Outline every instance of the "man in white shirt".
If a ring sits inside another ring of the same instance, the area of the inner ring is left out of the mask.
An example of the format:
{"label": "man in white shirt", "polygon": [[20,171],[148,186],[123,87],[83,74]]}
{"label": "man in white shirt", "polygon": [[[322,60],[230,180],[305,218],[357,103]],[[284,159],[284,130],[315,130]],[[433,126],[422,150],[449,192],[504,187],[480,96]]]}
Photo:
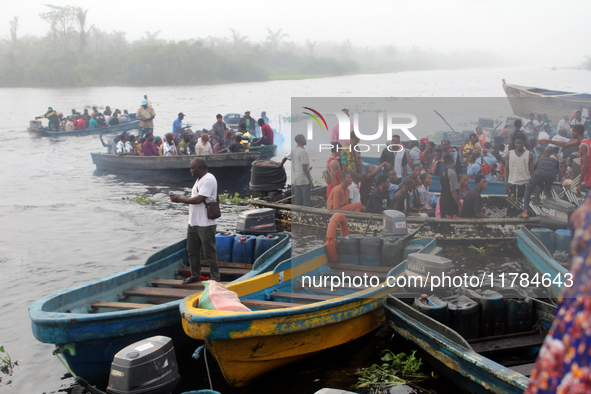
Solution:
{"label": "man in white shirt", "polygon": [[204,133],[199,140],[195,145],[195,154],[198,155],[209,155],[213,154],[213,150],[211,145],[209,142],[209,135]]}
{"label": "man in white shirt", "polygon": [[349,203],[352,204],[359,203],[361,202],[360,189],[358,184],[359,182],[359,177],[357,173],[353,170],[346,172],[351,175],[352,179],[352,183],[348,186],[349,194]]}
{"label": "man in white shirt", "polygon": [[163,145],[163,156],[175,156],[177,155],[177,151],[176,146],[174,143],[174,137],[172,133],[168,133],[165,135],[166,141]]}
{"label": "man in white shirt", "polygon": [[304,148],[307,142],[303,134],[299,134],[294,138],[297,145],[292,154],[293,159],[292,170],[292,179],[294,196],[292,203],[295,205],[299,205],[310,206],[310,199],[311,191],[314,186],[311,176],[309,166],[310,163],[308,155]]}
{"label": "man in white shirt", "polygon": [[183,284],[195,283],[201,281],[201,264],[200,260],[201,250],[203,246],[205,256],[210,268],[210,276],[211,280],[219,281],[220,279],[217,257],[217,253],[215,237],[217,222],[215,219],[208,219],[206,203],[214,202],[218,198],[217,185],[217,181],[215,177],[207,171],[207,163],[201,158],[196,158],[191,161],[190,166],[191,175],[198,178],[192,189],[191,198],[184,198],[171,193],[170,198],[172,202],[189,204],[189,214],[187,236],[187,249],[191,270],[191,277],[184,279]]}

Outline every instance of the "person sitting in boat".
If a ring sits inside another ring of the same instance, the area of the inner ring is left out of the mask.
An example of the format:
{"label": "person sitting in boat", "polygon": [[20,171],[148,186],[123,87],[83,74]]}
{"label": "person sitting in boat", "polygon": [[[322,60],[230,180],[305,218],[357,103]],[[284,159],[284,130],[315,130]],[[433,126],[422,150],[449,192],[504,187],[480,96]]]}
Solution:
{"label": "person sitting in boat", "polygon": [[155,139],[153,132],[148,132],[145,136],[145,142],[143,143],[142,150],[144,156],[159,156],[159,150],[158,146],[154,143]]}
{"label": "person sitting in boat", "polygon": [[209,135],[205,133],[203,133],[200,139],[195,146],[195,154],[198,155],[209,155],[213,154],[212,146],[209,142]]}
{"label": "person sitting in boat", "polygon": [[442,149],[440,148],[436,148],[433,154],[433,158],[430,166],[429,171],[431,174],[439,176],[443,171],[445,168],[445,166],[442,159],[443,153]]}
{"label": "person sitting in boat", "polygon": [[464,199],[463,205],[462,218],[487,218],[490,216],[482,211],[482,199],[481,194],[487,187],[487,179],[482,175],[480,174],[475,177],[476,188],[470,191]]}
{"label": "person sitting in boat", "polygon": [[[361,176],[360,181],[360,191],[361,203],[365,206],[367,206],[371,194],[375,188],[376,184],[376,177],[381,173],[382,169],[387,163],[383,162],[376,166],[372,164],[367,164],[365,168],[366,173]],[[335,144],[333,142],[333,147]]]}
{"label": "person sitting in boat", "polygon": [[109,126],[116,126],[120,124],[120,121],[118,117],[114,115],[114,116],[111,117],[108,123]]}
{"label": "person sitting in boat", "polygon": [[377,177],[376,183],[376,187],[371,194],[369,200],[367,207],[367,213],[383,213],[384,210],[387,210],[390,203],[390,199],[388,189],[390,185],[390,181],[387,175],[383,174]]}
{"label": "person sitting in boat", "polygon": [[126,155],[137,155],[137,153],[133,151],[133,147],[131,145],[130,141],[128,140],[128,136],[127,132],[123,132],[120,136],[120,138],[116,145],[117,153],[117,155],[121,156]]}
{"label": "person sitting in boat", "polygon": [[253,140],[252,146],[269,145],[273,145],[274,139],[274,134],[272,128],[267,124],[265,122],[262,118],[258,118],[258,124],[261,128],[261,138]]}
{"label": "person sitting in boat", "polygon": [[[141,136],[129,135],[129,140],[134,152],[138,155],[142,155],[143,157],[143,142],[145,142],[145,140],[146,139]],[[142,141],[142,138],[144,139],[144,141]]]}
{"label": "person sitting in boat", "polygon": [[406,216],[419,216],[418,213],[412,212],[411,213],[409,201],[409,195],[415,188],[415,182],[413,177],[409,176],[404,179],[400,185],[399,189],[394,195],[394,196],[390,202],[389,208],[395,210],[405,213]]}
{"label": "person sitting in boat", "polygon": [[433,211],[432,215],[428,213],[430,217],[431,216],[435,217],[435,209],[438,197],[434,194],[430,194],[429,188],[432,183],[432,178],[430,174],[426,172],[423,172],[420,177],[422,184],[416,188],[418,193],[420,204],[424,206],[427,211]]}
{"label": "person sitting in boat", "polygon": [[84,119],[79,115],[81,114],[76,114],[73,121],[75,126],[76,130],[82,130],[86,128],[86,123]]}
{"label": "person sitting in boat", "polygon": [[397,173],[396,171],[392,169],[386,174],[388,176],[389,184],[388,189],[389,195],[389,199],[391,200],[396,192],[398,191],[401,180],[397,177]]}
{"label": "person sitting in boat", "polygon": [[35,119],[40,119],[45,118],[49,120],[49,131],[57,132],[59,130],[60,120],[57,112],[53,110],[53,108],[49,106],[47,112],[43,115],[35,117]]}
{"label": "person sitting in boat", "polygon": [[523,128],[526,134],[531,135],[535,129],[536,129],[540,126],[540,122],[539,121],[535,119],[535,115],[534,113],[530,113],[529,115],[529,119],[527,120],[523,126]]}
{"label": "person sitting in boat", "polygon": [[476,126],[475,132],[477,135],[478,140],[478,144],[482,150],[483,148],[484,150],[486,142],[491,143],[490,139],[487,134],[482,128],[483,127],[478,126],[477,128]]}
{"label": "person sitting in boat", "polygon": [[474,150],[479,150],[480,148],[479,142],[478,140],[478,136],[476,133],[472,133],[469,137],[469,139],[468,143],[463,146],[462,151],[463,156],[465,165],[468,161],[470,156]]}
{"label": "person sitting in boat", "polygon": [[88,128],[90,129],[94,129],[99,128],[98,125],[97,120],[98,114],[94,114],[93,112],[92,118],[90,120],[88,124]]}
{"label": "person sitting in boat", "polygon": [[190,155],[191,153],[190,146],[189,148],[189,143],[192,137],[193,136],[191,132],[189,132],[185,131],[182,136],[182,141],[179,143],[178,150],[179,155]]}
{"label": "person sitting in boat", "polygon": [[225,145],[225,138],[221,137],[216,141],[218,141],[213,147],[212,149],[214,154],[222,153],[226,153],[228,152],[228,148]]}
{"label": "person sitting in boat", "polygon": [[243,152],[245,151],[245,147],[242,143],[242,138],[239,134],[234,137],[234,143],[232,144],[228,147],[228,151],[231,153],[236,153]]}
{"label": "person sitting in boat", "polygon": [[352,181],[348,188],[349,192],[349,201],[351,204],[360,203],[361,201],[359,186],[358,181],[359,183],[359,178],[357,173],[352,170],[348,172],[351,175]]}
{"label": "person sitting in boat", "polygon": [[175,156],[178,154],[177,151],[176,146],[174,142],[174,137],[172,133],[168,133],[165,135],[166,141],[163,143],[162,148],[162,156]]}
{"label": "person sitting in boat", "polygon": [[128,123],[130,122],[128,110],[125,109],[122,115],[121,112],[119,118],[120,124],[126,123]]}
{"label": "person sitting in boat", "polygon": [[497,162],[495,157],[486,150],[483,149],[482,156],[480,150],[474,150],[471,154],[469,158],[469,164],[467,170],[467,174],[469,177],[473,177],[478,174],[482,174],[486,177],[488,182],[491,178],[491,165]]}
{"label": "person sitting in boat", "polygon": [[[408,207],[409,211],[417,214],[422,212],[426,212],[427,210],[426,206],[421,202],[419,195],[418,188],[422,185],[422,181],[419,174],[414,172],[408,176],[414,181],[414,188],[409,192]],[[434,211],[433,214],[434,217]]]}
{"label": "person sitting in boat", "polygon": [[333,188],[340,184],[342,180],[341,177],[340,154],[341,156],[340,150],[341,146],[339,142],[331,142],[331,154],[327,160],[326,167],[326,171],[328,171],[330,182],[327,182],[327,190],[326,197],[328,197]]}
{"label": "person sitting in boat", "polygon": [[460,174],[458,178],[458,183],[460,188],[458,191],[458,195],[460,200],[463,200],[466,196],[472,189],[469,186],[469,179],[470,179],[467,174]]}
{"label": "person sitting in boat", "polygon": [[458,193],[459,189],[458,176],[454,169],[454,161],[453,156],[449,153],[444,155],[443,160],[446,167],[440,177],[441,190],[440,205],[440,210],[441,218],[450,218],[462,215],[462,208]]}
{"label": "person sitting in boat", "polygon": [[71,116],[68,116],[66,120],[65,127],[64,126],[65,131],[73,131],[75,130],[75,126],[73,122],[73,120]]}
{"label": "person sitting in boat", "polygon": [[349,189],[348,189],[352,182],[352,175],[348,172],[343,179],[341,184],[333,188],[327,200],[327,209],[332,210],[337,210],[355,212],[365,212],[366,210],[360,202],[353,204],[349,203],[349,197],[350,193]]}
{"label": "person sitting in boat", "polygon": [[582,111],[580,110],[578,110],[574,112],[570,119],[570,121],[569,123],[571,127],[577,125],[584,125],[585,123],[585,119],[582,118]]}
{"label": "person sitting in boat", "polygon": [[436,147],[434,142],[429,140],[426,144],[426,146],[424,154],[424,159],[425,160],[421,159],[421,163],[422,163],[425,170],[429,171],[430,168],[433,161],[434,154]]}

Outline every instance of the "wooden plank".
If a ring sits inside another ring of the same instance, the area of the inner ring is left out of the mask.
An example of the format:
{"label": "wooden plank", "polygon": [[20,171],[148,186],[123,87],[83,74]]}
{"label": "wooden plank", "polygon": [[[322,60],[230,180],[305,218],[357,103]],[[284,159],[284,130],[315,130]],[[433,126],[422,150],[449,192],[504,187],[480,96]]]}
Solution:
{"label": "wooden plank", "polygon": [[275,309],[290,308],[293,307],[302,305],[297,303],[290,303],[273,301],[257,300],[241,300],[241,303],[249,308],[254,309],[266,309],[264,310]]}
{"label": "wooden plank", "polygon": [[519,373],[527,377],[529,377],[535,365],[535,363],[528,363],[530,364],[526,364],[514,366],[510,367],[510,369]]}
{"label": "wooden plank", "polygon": [[[250,272],[252,268],[229,268],[219,267],[219,274],[234,275],[243,275]],[[190,267],[184,266],[178,269],[179,274],[183,275],[184,274],[190,274]],[[210,273],[210,267],[206,266],[201,266],[201,273],[209,275]]]}
{"label": "wooden plank", "polygon": [[199,291],[188,289],[187,290],[181,289],[161,288],[155,287],[131,287],[123,292],[124,295],[129,296],[152,297],[156,297],[172,299],[181,299],[197,293]]}
{"label": "wooden plank", "polygon": [[276,291],[269,294],[271,298],[286,298],[295,300],[308,301],[324,301],[340,297],[343,295],[322,295],[299,293],[277,292]]}
{"label": "wooden plank", "polygon": [[144,308],[154,306],[149,304],[132,303],[122,302],[96,302],[91,304],[91,308],[106,308],[115,309],[128,310]]}
{"label": "wooden plank", "polygon": [[[204,286],[201,282],[188,284],[182,284],[182,280],[172,279],[155,279],[150,283],[154,286],[169,286],[175,288],[193,289],[198,290],[204,290]],[[224,285],[230,282],[219,282]]]}
{"label": "wooden plank", "polygon": [[[220,267],[229,268],[245,268],[252,269],[253,265],[253,264],[238,263],[228,262],[218,262],[218,266]],[[209,263],[205,260],[201,260],[201,266],[208,266],[209,268]]]}
{"label": "wooden plank", "polygon": [[536,346],[541,346],[546,335],[537,334],[533,336],[509,338],[485,342],[477,343],[471,345],[474,351],[480,354],[486,354],[523,349]]}
{"label": "wooden plank", "polygon": [[346,271],[358,271],[375,272],[379,272],[388,273],[393,267],[370,266],[357,265],[347,264],[329,263],[329,267],[334,269],[338,269]]}
{"label": "wooden plank", "polygon": [[537,333],[534,331],[525,331],[527,332],[522,332],[518,333],[508,334],[497,336],[493,336],[489,337],[479,338],[468,340],[468,344],[473,344],[477,343],[495,341],[503,339],[514,338],[528,336],[536,335]]}

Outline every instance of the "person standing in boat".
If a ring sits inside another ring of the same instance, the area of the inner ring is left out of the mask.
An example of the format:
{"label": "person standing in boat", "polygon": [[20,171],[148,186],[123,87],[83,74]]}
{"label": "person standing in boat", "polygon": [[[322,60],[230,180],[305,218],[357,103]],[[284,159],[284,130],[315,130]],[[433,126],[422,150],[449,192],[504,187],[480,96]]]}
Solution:
{"label": "person standing in boat", "polygon": [[371,194],[369,200],[367,207],[367,213],[377,213],[381,214],[385,210],[387,210],[390,203],[389,193],[388,189],[390,185],[390,181],[387,175],[384,174],[377,176],[376,187]]}
{"label": "person standing in boat", "polygon": [[524,198],[524,210],[520,217],[527,218],[529,215],[530,198],[533,191],[537,186],[543,189],[547,197],[551,196],[552,186],[558,175],[560,167],[553,148],[548,146],[534,166],[534,169],[525,189]]}
{"label": "person standing in boat", "polygon": [[399,180],[406,177],[408,170],[408,165],[412,165],[413,162],[409,154],[400,143],[400,135],[393,135],[391,141],[391,145],[384,149],[379,159],[379,163],[385,162],[387,167],[395,170]]}
{"label": "person standing in boat", "polygon": [[[351,140],[345,139],[340,139],[340,135],[339,122],[337,119],[337,122],[333,127],[331,131],[331,135],[330,142],[334,144],[334,142],[338,142],[342,145],[340,146],[345,146],[349,144]],[[349,117],[349,113],[348,109],[343,109],[340,111],[346,114],[348,118]],[[350,131],[351,133],[354,129],[353,123],[350,123]]]}
{"label": "person standing in boat", "polygon": [[173,122],[173,129],[172,133],[175,138],[175,140],[180,140],[184,130],[188,127],[182,127],[182,122],[185,116],[183,112],[179,112],[177,117]]}
{"label": "person standing in boat", "polygon": [[305,137],[303,134],[299,134],[294,138],[297,145],[292,154],[293,188],[294,195],[293,198],[293,204],[296,205],[310,206],[310,202],[311,190],[315,187],[310,173],[310,163],[308,155],[305,149],[307,142]]}
{"label": "person standing in boat", "polygon": [[360,141],[353,130],[350,134],[350,143],[343,148],[341,152],[341,171],[346,172],[352,170],[359,174],[362,173],[363,167],[363,161],[357,145]]}
{"label": "person standing in boat", "polygon": [[216,121],[212,126],[211,132],[212,142],[216,144],[218,144],[221,138],[225,140],[226,136],[226,133],[228,129],[226,124],[223,121],[223,117],[221,114],[217,114],[216,117]]}
{"label": "person standing in boat", "polygon": [[443,157],[445,168],[440,177],[441,188],[440,207],[441,218],[451,218],[463,215],[462,214],[462,207],[460,201],[458,192],[460,188],[457,178],[457,175],[454,169],[454,161],[453,157],[450,153],[446,153]]}
{"label": "person standing in boat", "polygon": [[327,161],[327,170],[330,175],[330,181],[327,185],[327,193],[326,197],[330,197],[329,196],[333,188],[341,184],[341,172],[340,159],[341,151],[340,153],[341,145],[337,142],[332,142],[331,155]]}
{"label": "person standing in boat", "polygon": [[246,110],[244,115],[239,121],[239,125],[241,125],[242,124],[246,126],[246,131],[250,133],[251,135],[255,135],[255,129],[256,124],[254,119],[250,115],[250,110]]}
{"label": "person standing in boat", "polygon": [[510,151],[506,158],[505,167],[505,190],[509,197],[513,199],[519,198],[523,198],[526,186],[534,169],[534,165],[533,154],[524,148],[524,137],[517,137],[514,142],[516,148]]}
{"label": "person standing in boat", "polygon": [[191,277],[185,279],[182,283],[187,284],[199,282],[201,279],[201,249],[203,248],[205,256],[210,268],[210,278],[215,281],[219,281],[220,277],[218,265],[215,237],[217,224],[217,220],[208,218],[206,203],[215,202],[218,194],[217,187],[217,180],[212,174],[208,172],[206,162],[201,158],[196,158],[191,161],[190,168],[191,175],[197,179],[192,189],[191,198],[183,198],[177,195],[171,193],[170,198],[171,202],[189,204],[189,214],[187,234],[187,247],[188,257],[191,269]]}
{"label": "person standing in boat", "polygon": [[54,108],[50,107],[49,106],[47,112],[43,115],[35,117],[35,119],[40,119],[44,118],[48,119],[49,123],[49,130],[55,132],[59,131],[60,120],[57,112],[52,109]]}
{"label": "person standing in boat", "polygon": [[487,218],[490,216],[482,211],[482,199],[481,194],[487,187],[487,181],[484,175],[480,174],[475,177],[476,188],[470,191],[465,198],[463,204],[463,209],[462,218]]}
{"label": "person standing in boat", "polygon": [[151,105],[148,105],[148,100],[144,98],[141,102],[141,107],[136,111],[136,116],[140,121],[140,128],[139,126],[140,135],[143,136],[149,132],[154,130],[154,124],[153,120],[156,115],[154,109]]}

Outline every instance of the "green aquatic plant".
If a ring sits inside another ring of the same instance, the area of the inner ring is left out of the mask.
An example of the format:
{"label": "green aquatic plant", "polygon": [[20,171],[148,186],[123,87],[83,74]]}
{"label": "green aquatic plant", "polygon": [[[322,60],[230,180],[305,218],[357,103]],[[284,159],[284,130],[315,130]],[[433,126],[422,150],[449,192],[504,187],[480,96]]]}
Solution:
{"label": "green aquatic plant", "polygon": [[239,193],[235,193],[234,195],[230,194],[223,194],[219,196],[220,201],[225,201],[227,204],[242,205],[246,204],[250,198],[251,197],[246,197],[244,198],[240,197]]}
{"label": "green aquatic plant", "polygon": [[[4,346],[0,346],[0,372],[5,375],[12,376],[14,367],[19,365],[17,360],[13,362],[9,354],[5,351]],[[13,381],[9,380],[4,383],[6,385],[10,385]],[[0,385],[2,382],[3,377],[0,374]]]}
{"label": "green aquatic plant", "polygon": [[471,245],[470,244],[469,248],[477,252],[482,255],[486,255],[488,252],[485,247],[478,247]]}
{"label": "green aquatic plant", "polygon": [[122,197],[122,200],[129,201],[137,202],[138,203],[148,205],[152,205],[156,204],[156,200],[152,199],[149,198],[145,193],[141,194],[140,193],[136,193],[136,197],[131,198],[129,197]]}
{"label": "green aquatic plant", "polygon": [[[374,364],[367,368],[361,370],[355,373],[358,377],[358,382],[352,388],[356,389],[363,388],[386,388],[411,383],[416,383],[431,378],[419,370],[423,364],[421,359],[415,356],[416,351],[414,351],[408,356],[404,353],[394,354],[389,350],[385,350],[381,359],[382,365]],[[432,377],[437,377],[432,373]]]}

